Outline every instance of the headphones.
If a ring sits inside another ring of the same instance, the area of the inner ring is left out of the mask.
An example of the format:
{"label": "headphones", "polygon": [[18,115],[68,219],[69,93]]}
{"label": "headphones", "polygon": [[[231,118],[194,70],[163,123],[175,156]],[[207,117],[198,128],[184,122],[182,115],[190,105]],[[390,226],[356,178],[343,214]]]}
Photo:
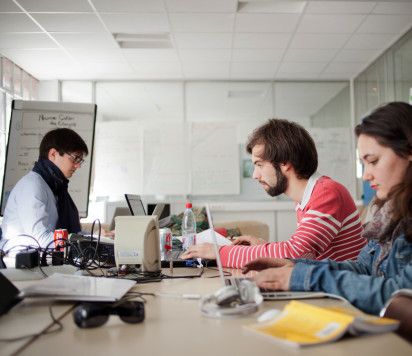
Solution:
{"label": "headphones", "polygon": [[204,315],[215,318],[220,317],[242,315],[246,315],[257,311],[258,307],[262,302],[263,298],[255,283],[249,280],[245,279],[240,281],[237,286],[232,285],[223,287],[213,294],[202,299],[201,304],[201,310]]}
{"label": "headphones", "polygon": [[87,302],[79,304],[73,311],[73,319],[77,326],[81,328],[88,328],[99,327],[106,323],[110,315],[118,315],[123,322],[135,324],[143,321],[145,317],[144,303],[138,301],[126,301],[122,302],[111,303],[103,302]]}

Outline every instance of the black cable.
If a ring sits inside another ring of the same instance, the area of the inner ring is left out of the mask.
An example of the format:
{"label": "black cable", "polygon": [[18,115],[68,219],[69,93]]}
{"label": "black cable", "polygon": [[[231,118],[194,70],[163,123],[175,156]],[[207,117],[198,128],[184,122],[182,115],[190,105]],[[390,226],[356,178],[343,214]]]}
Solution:
{"label": "black cable", "polygon": [[[48,306],[49,314],[53,322],[49,327],[42,331],[38,333],[33,334],[29,334],[17,337],[11,338],[0,338],[0,342],[14,342],[22,340],[29,338],[37,338],[46,335],[58,332],[62,330],[63,330],[63,326],[61,322],[57,319],[55,317],[53,314],[52,307],[53,303]],[[55,329],[51,330],[51,328],[55,325],[59,326]]]}

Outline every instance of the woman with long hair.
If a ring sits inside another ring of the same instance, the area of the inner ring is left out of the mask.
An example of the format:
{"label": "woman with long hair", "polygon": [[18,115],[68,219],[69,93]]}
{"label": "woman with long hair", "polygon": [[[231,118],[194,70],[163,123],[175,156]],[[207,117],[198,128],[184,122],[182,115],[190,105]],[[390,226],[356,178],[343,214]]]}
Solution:
{"label": "woman with long hair", "polygon": [[412,106],[402,102],[392,102],[375,110],[360,123],[355,129],[359,154],[364,166],[363,178],[376,192],[373,218],[364,227],[363,235],[369,243],[362,249],[356,261],[336,262],[330,260],[316,261],[301,259],[292,260],[276,259],[258,259],[247,264],[244,269],[245,273],[251,270],[260,270],[255,277],[257,285],[268,289],[302,291],[322,291],[342,296],[365,312],[377,314],[394,291],[403,288],[412,288],[412,117]]}

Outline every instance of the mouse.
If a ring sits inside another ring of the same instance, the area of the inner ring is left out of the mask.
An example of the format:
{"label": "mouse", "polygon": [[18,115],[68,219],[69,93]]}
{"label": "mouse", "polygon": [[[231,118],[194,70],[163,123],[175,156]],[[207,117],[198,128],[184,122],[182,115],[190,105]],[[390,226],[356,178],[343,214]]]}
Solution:
{"label": "mouse", "polygon": [[269,321],[273,319],[278,316],[281,312],[280,310],[274,309],[270,309],[260,314],[258,318],[257,319],[258,322],[264,322]]}

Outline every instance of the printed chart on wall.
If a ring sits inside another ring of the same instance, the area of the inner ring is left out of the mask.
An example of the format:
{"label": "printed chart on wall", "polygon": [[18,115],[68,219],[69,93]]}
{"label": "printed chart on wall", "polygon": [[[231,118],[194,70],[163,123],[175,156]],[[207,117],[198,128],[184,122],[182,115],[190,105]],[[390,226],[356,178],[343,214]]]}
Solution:
{"label": "printed chart on wall", "polygon": [[240,194],[239,155],[235,125],[212,123],[193,123],[191,127],[191,193],[194,195],[225,195]]}
{"label": "printed chart on wall", "polygon": [[77,132],[85,141],[89,150],[89,155],[85,157],[85,161],[70,180],[69,191],[79,211],[81,217],[86,217],[88,205],[92,156],[96,113],[96,105],[80,103],[66,103],[31,101],[13,100],[12,110],[7,148],[5,167],[2,190],[1,213],[3,215],[9,194],[18,180],[30,170],[38,158],[40,143],[43,137],[48,131],[58,128],[69,128]]}
{"label": "printed chart on wall", "polygon": [[142,180],[141,175],[141,155],[142,149],[141,130],[141,123],[134,121],[117,120],[117,121],[98,122],[96,128],[96,136],[94,168],[94,175],[93,192],[94,196],[109,196],[109,198],[122,199],[125,192],[141,193]]}
{"label": "printed chart on wall", "polygon": [[351,134],[349,128],[310,128],[309,131],[315,142],[317,148],[319,165],[318,168],[318,172],[334,179],[346,187],[354,197],[356,193],[356,184],[354,171],[355,171],[354,155],[351,144]]}

